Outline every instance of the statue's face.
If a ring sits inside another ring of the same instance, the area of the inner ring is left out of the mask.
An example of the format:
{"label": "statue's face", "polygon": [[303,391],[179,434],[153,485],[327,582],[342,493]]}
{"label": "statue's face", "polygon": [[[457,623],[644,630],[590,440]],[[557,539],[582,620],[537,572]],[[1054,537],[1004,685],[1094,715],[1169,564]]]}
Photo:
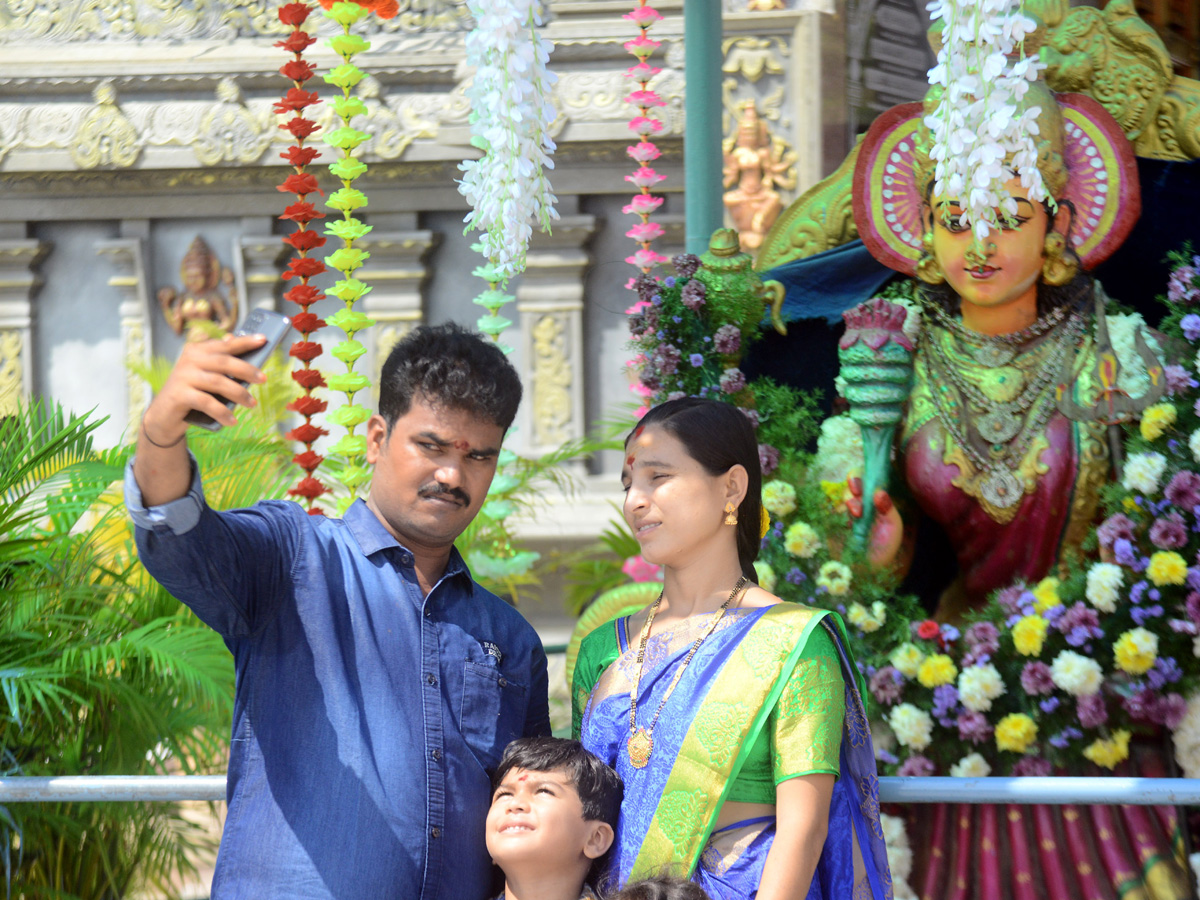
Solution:
{"label": "statue's face", "polygon": [[181,267],[181,274],[184,288],[189,292],[194,294],[203,291],[208,285],[208,269],[203,261],[189,260]]}
{"label": "statue's face", "polygon": [[1041,202],[1029,200],[1027,189],[1022,187],[1019,178],[1013,178],[1006,185],[1018,208],[1010,226],[992,230],[981,244],[975,242],[970,225],[960,223],[962,208],[957,198],[934,198],[931,211],[933,231],[933,253],[945,274],[947,282],[961,299],[962,303],[991,308],[1016,303],[1032,302],[1036,307],[1036,286],[1042,269],[1044,239],[1051,224]]}

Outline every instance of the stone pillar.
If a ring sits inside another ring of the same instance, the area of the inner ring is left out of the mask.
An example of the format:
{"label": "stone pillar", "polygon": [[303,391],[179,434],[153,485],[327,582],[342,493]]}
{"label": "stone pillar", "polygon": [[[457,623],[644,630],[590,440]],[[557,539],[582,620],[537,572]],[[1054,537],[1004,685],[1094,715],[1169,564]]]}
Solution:
{"label": "stone pillar", "polygon": [[[117,289],[122,299],[119,308],[122,357],[126,362],[148,363],[152,360],[150,307],[148,297],[143,238],[139,237],[126,237],[96,242],[97,255],[108,258],[116,273],[108,278],[108,285]],[[137,432],[141,418],[151,398],[150,388],[143,378],[127,369],[127,404],[126,411],[127,433],[134,436]]]}
{"label": "stone pillar", "polygon": [[427,274],[425,256],[434,244],[434,233],[426,230],[384,231],[375,230],[354,244],[370,252],[370,257],[363,267],[360,277],[372,287],[357,308],[376,321],[376,325],[363,332],[359,338],[367,348],[366,371],[371,372],[374,391],[378,396],[379,371],[390,350],[414,327],[420,324],[424,314],[422,290]]}
{"label": "stone pillar", "polygon": [[[234,243],[233,266],[236,286],[241,307],[239,322],[248,311],[255,308],[278,310],[278,287],[281,282],[281,274],[292,249],[281,241],[280,236],[270,234],[270,223],[268,219],[264,233],[258,233],[257,228],[247,228],[248,221],[243,219],[243,234],[236,238]],[[291,309],[283,311],[289,315],[299,309],[290,303]]]}
{"label": "stone pillar", "polygon": [[534,232],[527,255],[527,268],[515,290],[524,348],[525,372],[521,373],[527,388],[527,399],[523,406],[525,451],[534,457],[556,449],[565,442],[586,436],[583,396],[586,367],[583,339],[583,277],[590,258],[584,247],[596,228],[595,217],[588,215],[567,215],[554,224],[552,235]]}
{"label": "stone pillar", "polygon": [[29,397],[32,391],[33,350],[32,341],[33,311],[32,296],[43,280],[33,267],[50,251],[51,244],[35,239],[0,240],[0,418],[16,413],[21,399]]}

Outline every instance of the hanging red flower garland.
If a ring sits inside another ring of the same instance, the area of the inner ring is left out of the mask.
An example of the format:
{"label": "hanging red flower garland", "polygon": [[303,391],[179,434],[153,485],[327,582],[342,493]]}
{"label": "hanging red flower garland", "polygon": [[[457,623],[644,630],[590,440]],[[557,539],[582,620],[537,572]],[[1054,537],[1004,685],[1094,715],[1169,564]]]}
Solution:
{"label": "hanging red flower garland", "polygon": [[317,123],[302,114],[306,108],[320,101],[316,92],[304,91],[304,84],[314,76],[314,67],[301,56],[316,39],[300,28],[307,18],[311,8],[304,2],[291,2],[279,7],[279,20],[294,29],[290,36],[275,45],[293,54],[293,59],[278,70],[294,84],[274,106],[279,115],[295,114],[279,127],[292,135],[296,143],[280,155],[295,169],[277,188],[281,192],[295,194],[298,200],[289,205],[279,219],[296,223],[297,229],[282,240],[298,252],[289,261],[284,280],[296,278],[300,281],[284,294],[285,299],[299,306],[301,310],[291,318],[300,336],[288,353],[303,365],[292,372],[292,377],[304,392],[286,407],[304,417],[304,422],[287,433],[287,439],[303,444],[305,449],[292,458],[306,475],[287,494],[307,501],[309,515],[320,515],[324,512],[314,502],[330,489],[313,474],[325,458],[313,450],[312,444],[329,431],[312,423],[312,417],[325,411],[328,402],[313,395],[313,389],[326,387],[324,376],[311,362],[322,353],[321,345],[311,340],[312,334],[325,325],[324,321],[308,310],[310,306],[324,298],[324,294],[308,283],[310,278],[327,270],[322,260],[308,257],[308,252],[323,246],[327,239],[308,227],[311,221],[325,217],[305,198],[312,193],[321,193],[315,176],[305,170],[320,155],[318,149],[304,145],[305,140],[317,130]]}

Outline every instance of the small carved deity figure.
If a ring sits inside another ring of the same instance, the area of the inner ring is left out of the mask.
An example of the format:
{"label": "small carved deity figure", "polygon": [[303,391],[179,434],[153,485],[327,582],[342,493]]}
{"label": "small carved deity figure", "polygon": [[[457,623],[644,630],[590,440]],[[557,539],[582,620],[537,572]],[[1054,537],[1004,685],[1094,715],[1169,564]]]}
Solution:
{"label": "small carved deity figure", "polygon": [[749,251],[756,250],[783,208],[782,200],[775,187],[792,190],[797,182],[793,167],[796,160],[795,152],[787,149],[784,141],[769,134],[767,123],[759,115],[755,101],[749,100],[740,105],[740,114],[735,136],[726,140],[724,158],[724,187],[729,188],[722,199],[740,236],[742,249]]}
{"label": "small carved deity figure", "polygon": [[204,340],[212,337],[213,326],[225,332],[231,331],[238,318],[238,298],[232,270],[223,266],[202,237],[196,236],[183,259],[180,269],[182,290],[178,291],[172,287],[161,288],[158,292],[158,299],[165,317],[176,334],[185,334],[188,341]]}

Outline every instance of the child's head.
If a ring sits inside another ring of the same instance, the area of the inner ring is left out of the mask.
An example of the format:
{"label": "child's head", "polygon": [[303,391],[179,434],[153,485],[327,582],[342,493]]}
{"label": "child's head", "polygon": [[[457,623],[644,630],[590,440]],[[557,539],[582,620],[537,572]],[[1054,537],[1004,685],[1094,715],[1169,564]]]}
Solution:
{"label": "child's head", "polygon": [[509,744],[493,779],[493,797],[486,824],[486,843],[489,854],[510,880],[525,866],[536,866],[539,872],[554,866],[577,870],[581,887],[594,861],[602,858],[612,844],[623,792],[620,776],[576,741],[547,737],[523,738]]}
{"label": "child's head", "polygon": [[608,900],[710,900],[708,894],[697,884],[685,879],[662,875],[626,885],[623,889],[610,896]]}

